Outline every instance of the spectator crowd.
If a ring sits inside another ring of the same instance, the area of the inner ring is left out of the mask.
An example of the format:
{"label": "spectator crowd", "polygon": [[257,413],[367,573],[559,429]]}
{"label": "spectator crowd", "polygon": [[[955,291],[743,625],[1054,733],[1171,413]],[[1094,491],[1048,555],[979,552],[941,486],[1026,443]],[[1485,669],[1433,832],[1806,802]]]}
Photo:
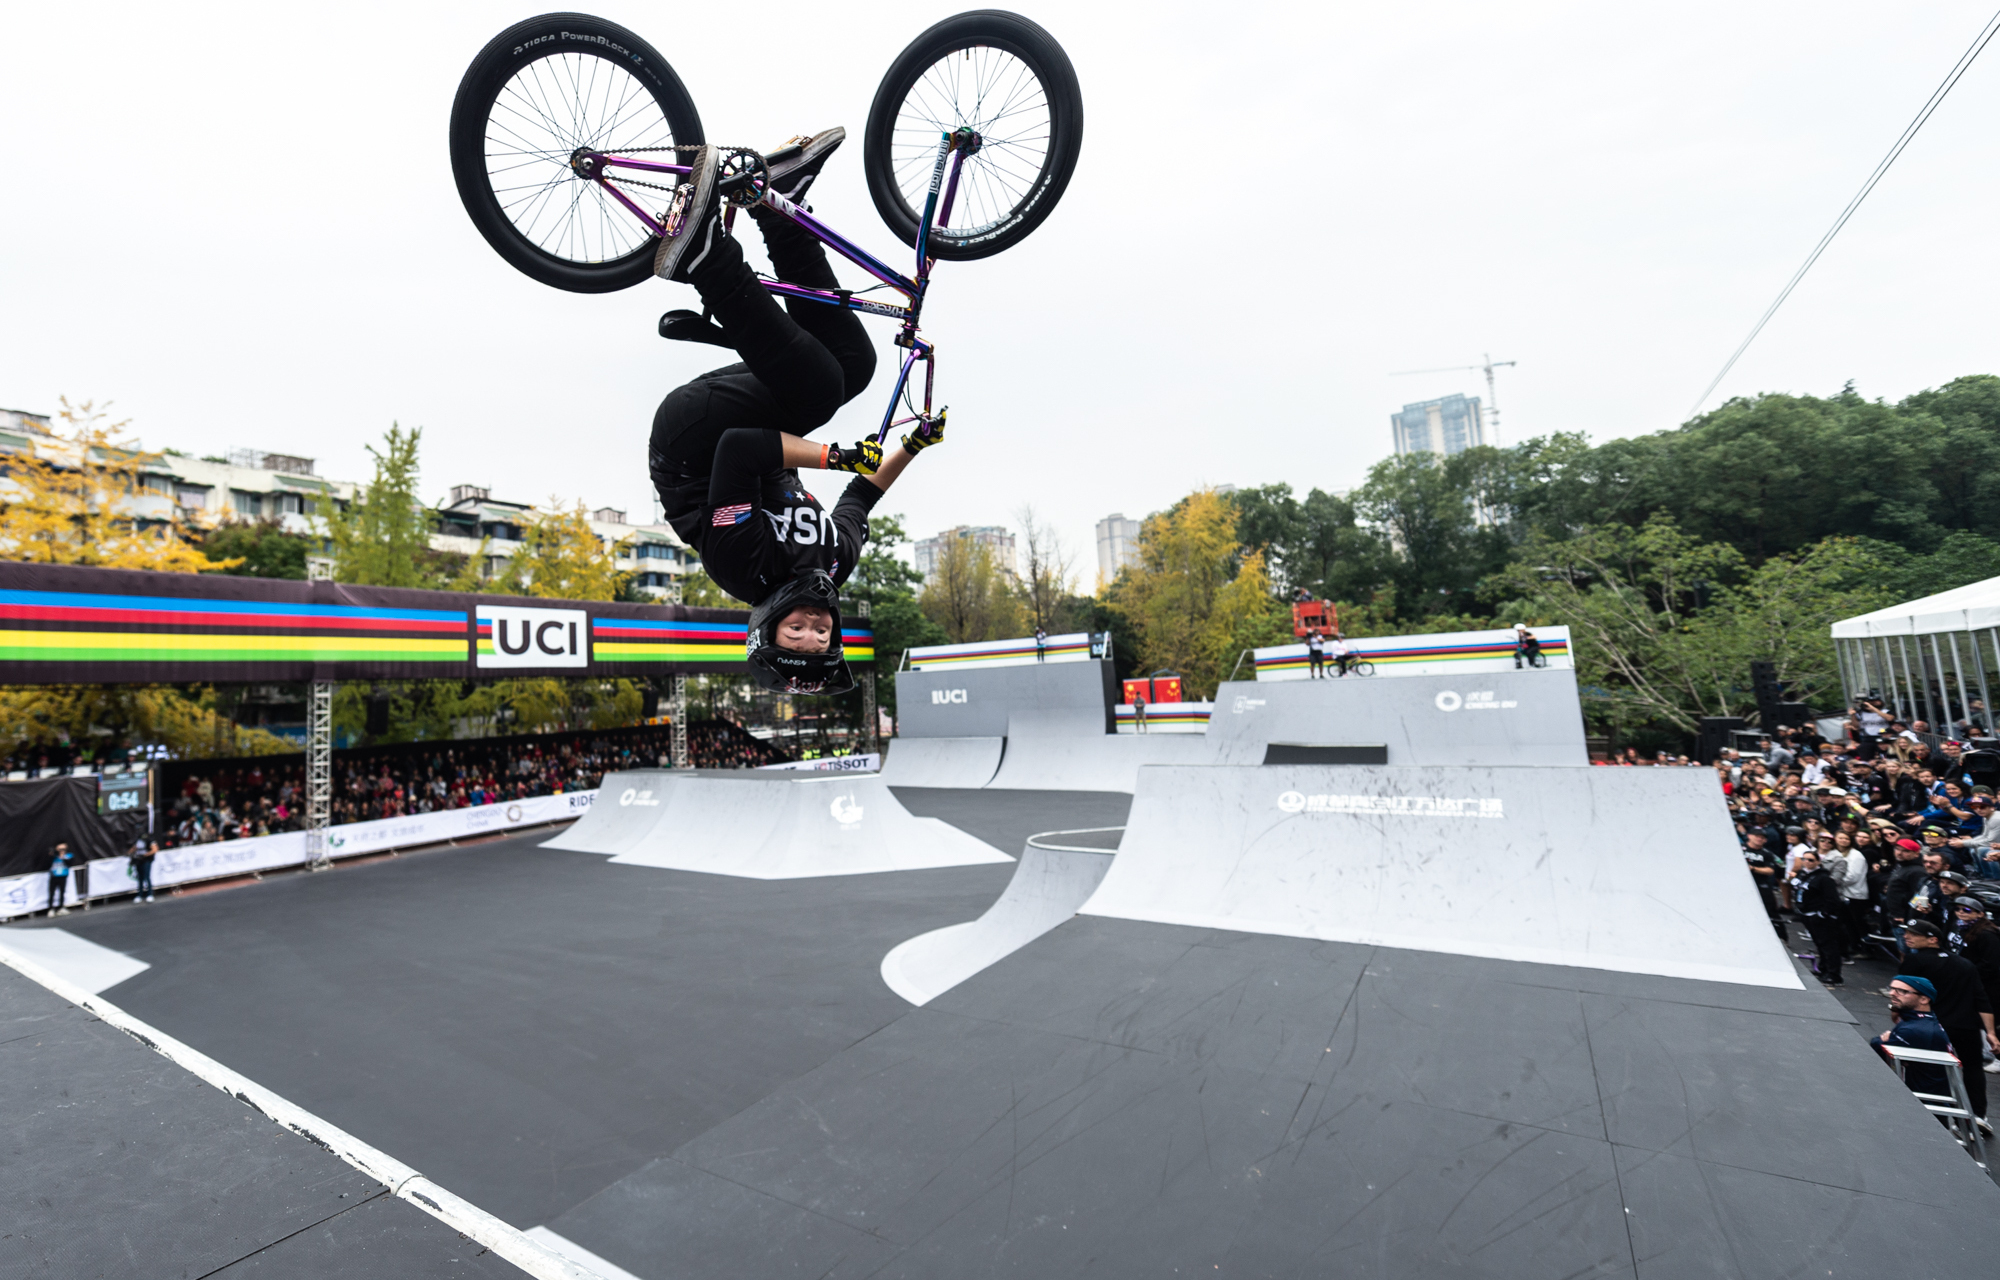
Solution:
{"label": "spectator crowd", "polygon": [[[335,753],[330,821],[340,824],[485,805],[597,787],[605,774],[627,769],[664,767],[670,763],[670,729],[662,725],[600,733],[477,739]],[[303,828],[305,816],[304,763],[298,757],[192,762],[192,768],[167,770],[169,795],[162,797],[157,828],[166,847],[244,838]],[[689,752],[696,768],[742,768],[785,761],[788,756],[730,721],[710,720],[689,726]]]}
{"label": "spectator crowd", "polygon": [[[1723,750],[1714,766],[1736,826],[1747,868],[1781,939],[1793,924],[1810,939],[1814,973],[1829,989],[1845,985],[1844,966],[1868,955],[1888,962],[1896,973],[1887,989],[1896,1022],[1877,1042],[1957,1053],[1970,1106],[1987,1133],[1985,1075],[2000,1071],[1993,1017],[2000,1004],[2000,812],[1993,787],[2000,782],[2000,754],[1933,733],[1923,720],[1903,721],[1872,697],[1850,709],[1838,740],[1825,740],[1814,724],[1776,729],[1754,752]],[[1922,1092],[1942,1092],[1943,1072],[1927,1069],[1908,1078]],[[1949,726],[1964,737],[1972,726]]]}

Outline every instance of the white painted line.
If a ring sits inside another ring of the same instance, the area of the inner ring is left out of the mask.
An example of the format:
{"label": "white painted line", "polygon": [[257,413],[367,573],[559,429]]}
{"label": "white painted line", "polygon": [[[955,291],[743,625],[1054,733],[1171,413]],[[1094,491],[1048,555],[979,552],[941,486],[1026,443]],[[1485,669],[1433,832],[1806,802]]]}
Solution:
{"label": "white painted line", "polygon": [[13,931],[0,938],[0,962],[142,1043],[194,1075],[266,1115],[272,1121],[333,1154],[455,1230],[540,1280],[615,1280],[557,1254],[542,1243],[438,1185],[413,1168],[364,1143],[202,1053],[161,1032],[12,948]]}
{"label": "white painted line", "polygon": [[96,995],[149,968],[149,963],[105,947],[61,928],[22,928],[7,930],[4,946],[35,962],[92,995]]}
{"label": "white painted line", "polygon": [[606,1280],[642,1280],[638,1276],[597,1255],[580,1245],[556,1233],[546,1226],[536,1226],[525,1233],[528,1238],[538,1241],[553,1252],[595,1272]]}

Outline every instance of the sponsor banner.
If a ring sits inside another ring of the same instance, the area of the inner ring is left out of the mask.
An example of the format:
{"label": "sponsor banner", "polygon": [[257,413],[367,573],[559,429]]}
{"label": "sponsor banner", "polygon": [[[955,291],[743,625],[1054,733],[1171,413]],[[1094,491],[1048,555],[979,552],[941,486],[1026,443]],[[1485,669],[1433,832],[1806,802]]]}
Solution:
{"label": "sponsor banner", "polygon": [[[1215,704],[1211,702],[1163,702],[1147,704],[1145,732],[1149,734],[1175,733],[1204,734]],[[1132,734],[1139,732],[1136,710],[1134,704],[1119,704],[1115,709],[1115,733]]]}
{"label": "sponsor banner", "polygon": [[481,669],[508,668],[586,668],[589,664],[590,615],[585,610],[538,608],[482,604],[475,609],[476,666]]}
{"label": "sponsor banner", "polygon": [[1346,814],[1371,816],[1465,819],[1496,819],[1504,817],[1503,800],[1495,797],[1463,797],[1306,794],[1296,791],[1286,791],[1277,796],[1276,807],[1285,814]]}
{"label": "sponsor banner", "polygon": [[1039,656],[1033,636],[963,644],[916,647],[906,651],[907,670],[927,670],[949,668],[1033,665],[1038,662],[1078,662],[1101,656],[1101,638],[1086,632],[1046,636],[1046,644]]}
{"label": "sponsor banner", "polygon": [[759,771],[857,772],[880,771],[881,759],[879,752],[853,755],[783,763],[757,767]]}
{"label": "sponsor banner", "polygon": [[[581,817],[593,803],[596,791],[579,791],[482,806],[333,826],[326,830],[326,855],[336,859]],[[288,832],[261,837],[164,849],[154,862],[153,881],[155,888],[301,865],[306,860],[304,832]],[[45,871],[0,879],[0,920],[40,911],[48,906],[48,878]],[[133,892],[137,882],[126,856],[89,862],[90,896],[94,899]],[[74,902],[75,885],[71,885],[69,901]]]}
{"label": "sponsor banner", "polygon": [[[1375,677],[1472,673],[1515,669],[1516,639],[1511,628],[1430,635],[1370,637],[1346,641],[1354,658],[1372,663]],[[1302,680],[1311,678],[1309,652],[1304,642],[1253,650],[1258,681]],[[1573,668],[1571,640],[1567,626],[1531,628],[1540,645],[1541,665],[1552,668]],[[1334,678],[1337,668],[1330,654],[1326,660],[1325,678]]]}

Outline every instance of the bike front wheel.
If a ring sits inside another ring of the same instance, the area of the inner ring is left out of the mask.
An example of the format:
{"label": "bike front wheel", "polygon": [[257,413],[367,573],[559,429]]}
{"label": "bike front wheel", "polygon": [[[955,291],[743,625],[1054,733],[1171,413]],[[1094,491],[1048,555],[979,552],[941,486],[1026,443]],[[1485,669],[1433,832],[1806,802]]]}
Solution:
{"label": "bike front wheel", "polygon": [[997,254],[1026,238],[1046,219],[1066,189],[1080,154],[1084,110],[1075,71],[1062,47],[1038,24],[1008,11],[984,10],[955,15],[926,30],[897,58],[879,86],[867,119],[863,159],[871,197],[888,227],[907,244],[915,247],[942,137],[964,127],[981,134],[981,147],[963,160],[950,218],[932,229],[927,244],[930,255],[945,260],[973,260]]}
{"label": "bike front wheel", "polygon": [[1375,675],[1375,668],[1373,663],[1363,660],[1351,663],[1349,670],[1351,674],[1364,677]]}
{"label": "bike front wheel", "polygon": [[[654,151],[656,160],[675,162],[673,147],[701,143],[702,127],[691,98],[670,66],[651,46],[621,26],[587,15],[558,12],[517,23],[489,42],[470,64],[455,97],[449,126],[450,158],[461,203],[484,238],[509,263],[540,283],[577,293],[604,293],[631,287],[651,276],[658,237],[599,183],[576,172],[571,159],[581,151],[609,152]],[[642,205],[662,210],[670,196],[643,183],[620,179],[619,186]],[[653,185],[671,188],[668,176]]]}

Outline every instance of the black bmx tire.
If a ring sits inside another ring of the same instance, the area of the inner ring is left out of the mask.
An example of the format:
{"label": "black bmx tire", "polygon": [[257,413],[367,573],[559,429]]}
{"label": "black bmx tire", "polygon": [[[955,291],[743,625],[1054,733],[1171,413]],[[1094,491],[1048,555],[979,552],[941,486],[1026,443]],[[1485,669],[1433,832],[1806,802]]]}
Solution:
{"label": "black bmx tire", "polygon": [[[946,18],[921,34],[896,59],[880,83],[867,119],[863,158],[870,195],[885,223],[905,244],[915,247],[922,220],[922,196],[909,188],[913,168],[927,190],[931,167],[920,165],[922,154],[907,154],[911,140],[897,143],[899,120],[912,121],[905,108],[916,109],[919,84],[951,54],[994,50],[1019,62],[1039,85],[1042,103],[1011,111],[1014,98],[997,99],[990,109],[1013,120],[926,116],[940,127],[932,134],[932,150],[945,125],[993,126],[997,142],[967,159],[955,219],[983,201],[976,221],[947,228],[933,227],[928,243],[929,255],[942,260],[974,260],[994,255],[1022,241],[1046,220],[1063,194],[1076,168],[1083,131],[1083,104],[1076,73],[1066,53],[1048,32],[1027,18],[1006,11],[981,9]],[[1008,127],[1037,128],[1046,114],[1047,128],[1039,143],[1007,139]],[[983,191],[973,194],[982,163],[988,180]]]}
{"label": "black bmx tire", "polygon": [[1375,668],[1371,661],[1356,661],[1350,665],[1350,672],[1356,676],[1365,677],[1375,675]]}
{"label": "black bmx tire", "polygon": [[[658,237],[588,181],[569,172],[565,142],[598,150],[701,143],[702,126],[691,97],[667,61],[645,41],[616,24],[585,14],[553,13],[518,22],[487,43],[467,69],[454,100],[449,127],[450,159],[459,196],[476,229],[502,258],[534,280],[573,293],[606,293],[630,287],[650,278]],[[540,93],[538,76],[563,92]],[[563,227],[563,198],[568,197],[571,227]],[[594,124],[588,112],[600,108],[610,117]],[[552,230],[540,231],[545,211]]]}

